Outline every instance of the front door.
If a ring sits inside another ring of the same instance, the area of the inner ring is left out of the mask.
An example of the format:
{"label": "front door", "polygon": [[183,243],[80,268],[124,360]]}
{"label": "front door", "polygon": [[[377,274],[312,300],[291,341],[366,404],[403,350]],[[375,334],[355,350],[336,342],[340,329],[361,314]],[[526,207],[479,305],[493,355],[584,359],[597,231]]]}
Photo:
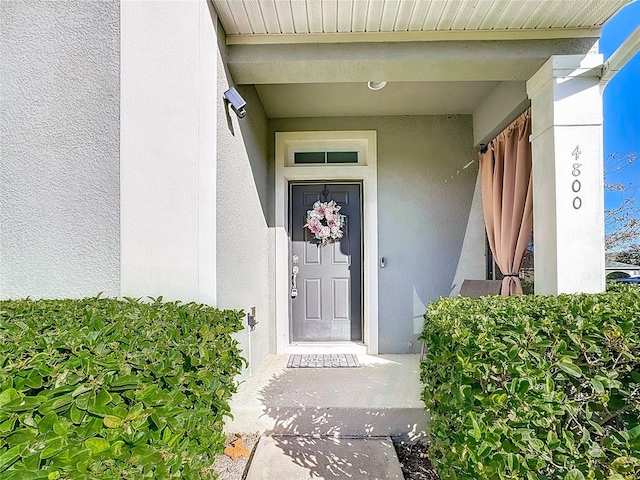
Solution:
{"label": "front door", "polygon": [[[291,338],[293,342],[308,341],[362,341],[362,221],[361,206],[362,184],[290,184],[290,224],[291,240],[289,264],[290,286]],[[307,222],[307,212],[313,209],[315,201],[326,202],[335,201],[341,208],[340,212],[345,218],[342,239],[323,246],[316,243],[314,234],[304,227]]]}

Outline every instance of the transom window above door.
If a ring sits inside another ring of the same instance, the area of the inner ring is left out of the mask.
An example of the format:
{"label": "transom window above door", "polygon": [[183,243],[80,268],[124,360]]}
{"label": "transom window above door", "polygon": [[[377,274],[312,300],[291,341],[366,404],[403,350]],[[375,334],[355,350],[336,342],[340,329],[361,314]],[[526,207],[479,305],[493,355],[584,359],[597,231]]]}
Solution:
{"label": "transom window above door", "polygon": [[358,164],[358,151],[330,151],[328,152],[294,152],[294,164],[298,165],[311,164]]}
{"label": "transom window above door", "polygon": [[277,150],[283,154],[278,160],[284,163],[280,165],[286,169],[302,168],[306,175],[311,171],[319,168],[323,170],[338,166],[341,171],[346,172],[345,167],[349,167],[348,171],[355,170],[359,167],[367,167],[370,160],[376,157],[376,131],[316,131],[312,132],[276,132],[277,142]]}

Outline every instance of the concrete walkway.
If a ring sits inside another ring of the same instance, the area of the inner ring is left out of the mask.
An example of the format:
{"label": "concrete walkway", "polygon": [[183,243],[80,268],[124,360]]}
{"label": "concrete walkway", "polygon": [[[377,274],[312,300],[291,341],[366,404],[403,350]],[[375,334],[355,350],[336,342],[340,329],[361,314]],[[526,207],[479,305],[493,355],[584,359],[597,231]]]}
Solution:
{"label": "concrete walkway", "polygon": [[282,436],[278,437],[264,436],[259,441],[245,480],[327,480],[331,479],[402,480],[403,476],[396,452],[389,438],[357,439],[326,437],[292,437]]}
{"label": "concrete walkway", "polygon": [[231,412],[235,418],[226,422],[225,430],[230,433],[254,433],[278,435],[309,436],[385,437],[398,435],[421,436],[425,431],[428,418],[420,397],[422,387],[419,380],[419,357],[415,355],[359,355],[360,368],[312,368],[296,369],[286,368],[288,355],[270,355],[249,379],[240,384],[237,392],[231,400]]}

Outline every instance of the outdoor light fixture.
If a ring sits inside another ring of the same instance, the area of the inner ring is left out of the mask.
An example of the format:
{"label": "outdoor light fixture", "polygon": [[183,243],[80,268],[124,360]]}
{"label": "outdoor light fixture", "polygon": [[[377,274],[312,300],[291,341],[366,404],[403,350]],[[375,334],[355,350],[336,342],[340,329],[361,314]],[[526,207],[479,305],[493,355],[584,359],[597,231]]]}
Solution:
{"label": "outdoor light fixture", "polygon": [[251,307],[250,309],[250,313],[247,314],[248,327],[249,326],[250,327],[250,331],[254,331],[256,326],[258,323],[256,320],[256,307]]}
{"label": "outdoor light fixture", "polygon": [[239,118],[244,118],[247,113],[245,108],[246,102],[243,98],[237,91],[235,88],[231,87],[230,89],[224,92],[223,96],[225,100],[225,103],[228,103]]}
{"label": "outdoor light fixture", "polygon": [[386,86],[387,82],[385,81],[378,81],[380,82],[372,81],[368,81],[367,85],[369,89],[375,91],[380,90]]}

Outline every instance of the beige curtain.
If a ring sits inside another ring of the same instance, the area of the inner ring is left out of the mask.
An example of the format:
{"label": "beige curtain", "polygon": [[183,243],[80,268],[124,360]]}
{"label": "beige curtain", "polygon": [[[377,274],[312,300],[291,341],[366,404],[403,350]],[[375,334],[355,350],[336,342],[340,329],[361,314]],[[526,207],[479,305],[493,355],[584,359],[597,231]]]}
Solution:
{"label": "beige curtain", "polygon": [[482,183],[482,200],[487,234],[491,250],[497,265],[505,276],[502,285],[502,296],[522,294],[522,288],[518,275],[523,257],[532,234],[533,227],[531,170],[532,166],[531,146],[529,139],[531,132],[530,109],[517,119],[490,143],[486,152],[480,154],[480,164]]}

